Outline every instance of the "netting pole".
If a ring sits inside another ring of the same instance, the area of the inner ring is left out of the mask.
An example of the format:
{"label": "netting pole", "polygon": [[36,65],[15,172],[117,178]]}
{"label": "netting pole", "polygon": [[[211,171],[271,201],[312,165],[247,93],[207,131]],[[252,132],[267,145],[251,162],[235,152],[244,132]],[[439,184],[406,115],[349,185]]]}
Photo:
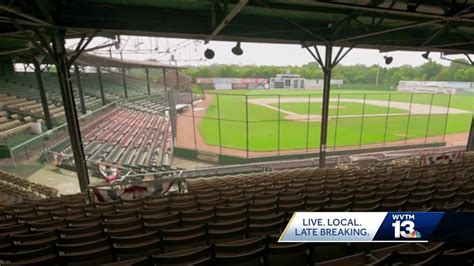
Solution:
{"label": "netting pole", "polygon": [[427,139],[429,130],[430,122],[431,118],[432,108],[434,97],[435,94],[434,93],[430,94],[432,95],[431,99],[429,112],[428,116],[428,120],[426,129],[425,134],[425,138],[424,142],[425,144],[427,143]]}
{"label": "netting pole", "polygon": [[125,68],[122,68],[122,77],[123,81],[124,95],[125,98],[128,98],[127,84],[126,77]]}
{"label": "netting pole", "polygon": [[193,133],[195,148],[196,152],[198,150],[197,147],[196,129],[195,118],[195,114],[193,100],[193,94],[191,90],[191,104],[192,112],[193,128]]}
{"label": "netting pole", "polygon": [[167,92],[167,85],[166,74],[166,70],[165,68],[161,69],[163,70],[163,81],[164,91]]}
{"label": "netting pole", "polygon": [[473,118],[472,116],[471,125],[467,142],[466,151],[474,151],[474,116]]}
{"label": "netting pole", "polygon": [[13,153],[11,149],[9,149],[10,157],[11,157],[12,165],[15,169],[16,167],[15,159]]}
{"label": "netting pole", "polygon": [[387,145],[386,144],[386,138],[388,127],[388,122],[390,110],[391,104],[391,98],[392,94],[390,93],[389,93],[388,105],[386,115],[385,125],[384,134],[383,146]]}
{"label": "netting pole", "polygon": [[81,82],[79,66],[76,64],[74,64],[74,68],[76,77],[76,84],[78,91],[80,103],[82,114],[86,114],[87,112],[84,99],[84,95]]}
{"label": "netting pole", "polygon": [[177,68],[176,71],[176,89],[179,90],[180,88],[179,76],[179,72]]}
{"label": "netting pole", "polygon": [[277,136],[277,153],[279,157],[280,155],[280,121],[281,123],[280,118],[281,114],[280,112],[281,108],[281,104],[280,100],[281,96],[282,95],[278,94],[278,108],[277,117],[278,115],[277,124],[278,129]]}
{"label": "netting pole", "polygon": [[333,149],[336,150],[337,131],[338,127],[339,107],[340,109],[340,94],[338,94],[337,101],[336,119],[335,124],[335,128],[334,141],[334,145]]}
{"label": "netting pole", "polygon": [[308,101],[307,119],[307,123],[306,140],[306,153],[308,153],[309,137],[309,125],[310,119],[311,103],[311,94],[309,94]]}
{"label": "netting pole", "polygon": [[65,46],[65,30],[57,30],[52,37],[53,41],[53,45],[54,57],[57,59],[56,66],[60,89],[62,97],[66,119],[75,166],[81,191],[85,192],[90,183],[88,170],[82,143],[80,128],[76,110],[72,85],[69,70],[67,54]]}
{"label": "netting pole", "polygon": [[97,67],[97,72],[99,84],[100,93],[101,97],[102,105],[104,106],[106,105],[106,101],[104,91],[103,85],[101,72],[100,67]]}
{"label": "netting pole", "polygon": [[360,134],[359,145],[359,149],[361,148],[362,144],[363,129],[364,125],[365,112],[366,96],[368,94],[364,94],[363,103],[362,112],[361,125]]}
{"label": "netting pole", "polygon": [[249,157],[249,129],[248,122],[249,124],[248,117],[248,95],[245,95],[245,107],[246,113],[245,111],[246,117],[246,155],[248,159]]}
{"label": "netting pole", "polygon": [[412,91],[411,96],[409,110],[408,116],[406,129],[405,134],[405,142],[403,143],[407,144],[408,134],[410,122],[412,110],[413,98],[414,98],[414,94]]}
{"label": "netting pole", "polygon": [[50,130],[54,127],[53,126],[49,109],[48,102],[48,98],[45,89],[43,77],[40,62],[35,59],[32,59],[35,73],[37,80],[38,88],[40,96],[42,107],[43,112],[47,129]]}
{"label": "netting pole", "polygon": [[29,156],[28,152],[27,145],[24,145],[25,155],[26,155],[26,159],[29,160]]}
{"label": "netting pole", "polygon": [[173,142],[174,144],[177,138],[177,123],[176,106],[175,91],[173,90],[171,90],[167,92],[169,108],[169,115],[171,123],[173,139]]}
{"label": "netting pole", "polygon": [[147,87],[147,92],[149,96],[151,93],[150,83],[149,76],[149,69],[147,68],[145,68],[146,79]]}
{"label": "netting pole", "polygon": [[218,125],[219,141],[219,151],[221,155],[222,153],[222,144],[221,133],[221,129],[220,112],[220,107],[219,94],[215,94],[217,95],[217,115]]}
{"label": "netting pole", "polygon": [[321,127],[320,140],[319,165],[320,168],[325,168],[326,166],[327,139],[328,119],[329,109],[330,87],[331,76],[332,68],[332,47],[333,49],[332,43],[326,44],[325,58],[324,69],[323,67],[324,73],[323,98],[322,109]]}
{"label": "netting pole", "polygon": [[445,141],[446,137],[447,128],[449,115],[450,111],[450,107],[452,95],[452,93],[449,94],[449,95],[447,111],[446,116],[444,128],[443,137],[443,142]]}

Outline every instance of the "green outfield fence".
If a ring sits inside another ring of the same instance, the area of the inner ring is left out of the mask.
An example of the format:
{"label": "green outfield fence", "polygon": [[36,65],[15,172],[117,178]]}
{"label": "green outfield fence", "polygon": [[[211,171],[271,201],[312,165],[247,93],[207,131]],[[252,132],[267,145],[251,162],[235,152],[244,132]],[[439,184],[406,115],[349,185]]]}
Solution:
{"label": "green outfield fence", "polygon": [[[248,158],[283,156],[291,154],[313,154],[319,152],[320,134],[320,121],[322,98],[320,91],[291,92],[274,90],[261,92],[255,91],[226,92],[207,94],[204,102],[189,102],[189,110],[179,115],[177,137],[175,147],[203,153],[210,153]],[[382,147],[440,143],[446,142],[450,134],[469,132],[473,108],[472,102],[474,97],[463,95],[369,91],[349,91],[339,90],[331,93],[327,145],[327,151],[349,150]],[[467,142],[467,138],[458,141],[454,144],[461,144]],[[183,126],[188,129],[184,133]]]}

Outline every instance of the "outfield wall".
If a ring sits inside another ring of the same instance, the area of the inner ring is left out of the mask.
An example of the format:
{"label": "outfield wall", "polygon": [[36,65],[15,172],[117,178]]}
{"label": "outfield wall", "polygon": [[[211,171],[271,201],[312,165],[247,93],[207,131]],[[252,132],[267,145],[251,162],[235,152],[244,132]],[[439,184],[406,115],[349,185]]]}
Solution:
{"label": "outfield wall", "polygon": [[396,90],[400,91],[408,92],[427,93],[434,93],[457,94],[471,94],[474,90],[474,83],[470,82],[458,82],[436,81],[412,81],[400,80]]}

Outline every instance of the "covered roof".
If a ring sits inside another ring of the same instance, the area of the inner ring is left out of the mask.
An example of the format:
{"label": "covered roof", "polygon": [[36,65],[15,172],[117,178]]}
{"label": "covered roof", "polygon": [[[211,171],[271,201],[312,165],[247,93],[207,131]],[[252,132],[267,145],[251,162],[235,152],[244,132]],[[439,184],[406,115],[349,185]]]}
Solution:
{"label": "covered roof", "polygon": [[[474,49],[474,0],[455,1],[449,0],[426,1],[418,0],[339,0],[327,1],[305,0],[232,0],[225,1],[195,0],[170,1],[166,0],[136,0],[132,1],[114,0],[70,0],[66,1],[53,0],[49,1],[13,1],[11,5],[0,4],[0,12],[3,17],[13,18],[27,29],[38,27],[61,27],[77,33],[100,29],[102,34],[109,35],[123,34],[213,40],[274,43],[287,43],[309,45],[321,45],[331,43],[336,46],[344,46],[380,49],[386,51],[396,50],[441,51],[453,53],[472,53]],[[0,20],[0,33],[9,34],[18,30],[7,20]]]}
{"label": "covered roof", "polygon": [[122,60],[114,58],[105,57],[87,53],[83,53],[76,59],[75,63],[79,65],[90,66],[112,67],[119,68],[155,68],[178,69],[184,69],[185,67],[174,66],[170,65],[161,64],[151,61],[126,60]]}

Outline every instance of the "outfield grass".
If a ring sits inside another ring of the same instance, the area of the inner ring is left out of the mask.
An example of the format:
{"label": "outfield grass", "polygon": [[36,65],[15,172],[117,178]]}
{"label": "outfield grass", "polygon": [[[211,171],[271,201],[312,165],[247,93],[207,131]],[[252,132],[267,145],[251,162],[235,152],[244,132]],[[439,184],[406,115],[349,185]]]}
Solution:
{"label": "outfield grass", "polygon": [[[214,91],[213,99],[199,126],[200,132],[207,144],[245,150],[248,144],[249,151],[271,151],[278,150],[315,148],[319,147],[320,129],[320,122],[308,122],[306,118],[298,121],[284,119],[285,114],[268,108],[252,104],[245,105],[245,99],[269,98],[278,97],[306,97],[318,98],[323,93],[319,90],[257,90],[243,91]],[[328,146],[349,146],[393,141],[430,136],[436,136],[443,135],[446,127],[446,133],[468,132],[473,114],[431,115],[431,119],[426,115],[405,115],[384,117],[346,118],[330,119],[328,127]],[[448,106],[449,102],[451,107],[470,111],[474,111],[474,96],[453,95],[450,100],[449,95],[439,94],[413,94],[394,92],[390,93],[378,91],[342,90],[333,90],[331,96],[330,105],[337,106],[337,97],[344,98],[378,100],[387,100],[428,104],[443,106]],[[364,112],[361,104],[341,103],[339,103],[347,108],[339,109],[339,115],[354,114],[367,114],[386,113],[388,108],[371,105],[366,105]],[[280,108],[301,114],[306,114],[308,110],[308,103],[282,103]],[[310,107],[310,114],[320,114],[320,103],[312,103]],[[388,113],[406,113],[406,111],[395,108],[389,108]],[[336,109],[330,109],[330,116],[336,115]],[[217,110],[217,101],[219,101],[220,110]],[[248,116],[248,127],[246,122]]]}

